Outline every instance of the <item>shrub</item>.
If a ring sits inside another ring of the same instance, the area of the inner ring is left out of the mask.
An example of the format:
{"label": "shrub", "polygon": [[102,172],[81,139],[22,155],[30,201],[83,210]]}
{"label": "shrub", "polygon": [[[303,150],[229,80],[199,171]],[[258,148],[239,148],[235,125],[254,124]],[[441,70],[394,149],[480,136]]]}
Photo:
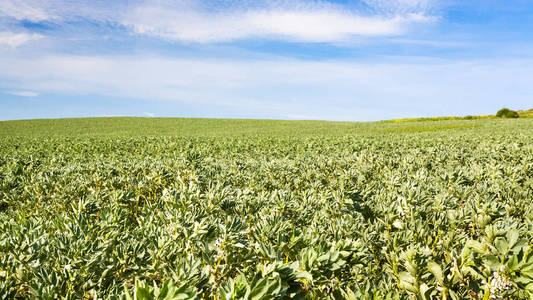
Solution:
{"label": "shrub", "polygon": [[506,118],[518,118],[519,116],[517,112],[513,110],[511,110],[507,108],[503,108],[499,110],[496,115],[497,117]]}

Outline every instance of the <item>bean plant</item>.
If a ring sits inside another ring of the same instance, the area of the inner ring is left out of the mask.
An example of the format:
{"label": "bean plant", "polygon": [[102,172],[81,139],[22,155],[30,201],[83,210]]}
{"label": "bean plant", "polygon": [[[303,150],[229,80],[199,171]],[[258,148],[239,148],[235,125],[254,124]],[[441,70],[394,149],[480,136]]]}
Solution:
{"label": "bean plant", "polygon": [[468,127],[452,125],[469,123],[434,122],[419,125],[389,124],[360,125],[361,131],[314,134],[291,132],[290,126],[270,135],[266,126],[244,133],[168,135],[123,133],[108,135],[93,133],[71,135],[45,134],[13,134],[0,136],[0,298],[79,299],[490,299],[533,299],[533,120],[472,120]]}

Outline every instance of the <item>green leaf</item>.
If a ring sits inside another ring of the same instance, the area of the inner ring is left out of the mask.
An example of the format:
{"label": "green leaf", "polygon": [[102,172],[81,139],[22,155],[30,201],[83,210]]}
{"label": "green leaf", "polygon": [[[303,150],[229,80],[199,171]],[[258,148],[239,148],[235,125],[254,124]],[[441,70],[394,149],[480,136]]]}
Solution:
{"label": "green leaf", "polygon": [[400,283],[400,287],[401,287],[411,292],[415,293],[419,292],[418,291],[415,285],[416,280],[413,276],[406,272],[400,272],[399,275]]}
{"label": "green leaf", "polygon": [[137,286],[135,289],[135,293],[134,296],[135,300],[149,300],[153,299],[153,294],[152,296],[148,287]]}
{"label": "green leaf", "polygon": [[533,293],[533,283],[528,283],[530,284],[526,285],[525,290],[531,293]]}
{"label": "green leaf", "polygon": [[529,265],[526,267],[522,267],[521,271],[520,269],[520,274],[523,276],[525,276],[533,280],[533,265]]}
{"label": "green leaf", "polygon": [[249,299],[254,300],[270,299],[274,296],[273,293],[276,289],[281,289],[281,282],[279,281],[279,277],[275,278],[278,280],[273,280],[265,277],[258,280],[252,287],[249,295]]}
{"label": "green leaf", "polygon": [[345,300],[356,300],[361,299],[348,287],[347,286],[346,290],[342,291],[342,295]]}
{"label": "green leaf", "polygon": [[473,251],[477,253],[482,254],[486,253],[488,248],[483,244],[477,241],[473,240],[470,240],[466,243],[466,247],[473,250]]}
{"label": "green leaf", "polygon": [[522,251],[528,246],[528,241],[525,239],[519,239],[510,250],[515,253]]}
{"label": "green leaf", "polygon": [[485,254],[487,255],[484,255],[482,259],[483,259],[484,264],[493,270],[498,270],[501,264],[499,259],[495,255],[489,254]]}
{"label": "green leaf", "polygon": [[430,272],[434,275],[436,280],[440,283],[443,284],[444,280],[444,275],[442,269],[440,265],[433,261],[429,261],[431,262],[428,262],[428,268]]}
{"label": "green leaf", "polygon": [[428,286],[425,283],[420,285],[420,293],[422,297],[422,299],[427,300],[425,299],[430,300],[432,299],[431,294],[433,290],[433,289]]}
{"label": "green leaf", "polygon": [[509,245],[510,248],[513,248],[517,242],[519,238],[519,231],[516,229],[513,229],[509,230],[506,236],[507,237],[507,241]]}
{"label": "green leaf", "polygon": [[508,271],[513,272],[518,270],[519,264],[518,259],[516,255],[512,255],[508,260],[506,264],[506,267]]}
{"label": "green leaf", "polygon": [[500,254],[507,254],[507,253],[509,250],[509,245],[506,240],[502,238],[498,238],[497,240],[496,238],[495,245],[496,249],[498,250]]}

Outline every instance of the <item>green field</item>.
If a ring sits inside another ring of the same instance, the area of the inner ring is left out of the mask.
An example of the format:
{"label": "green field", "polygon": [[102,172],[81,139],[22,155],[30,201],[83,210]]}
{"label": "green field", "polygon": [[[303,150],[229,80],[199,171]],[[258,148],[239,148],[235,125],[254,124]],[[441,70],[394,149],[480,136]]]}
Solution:
{"label": "green field", "polygon": [[[495,115],[478,115],[474,116],[461,116],[463,117],[455,116],[444,116],[436,117],[414,118],[396,119],[383,121],[381,122],[390,123],[414,122],[438,121],[451,120],[475,120],[480,119],[484,120],[493,119],[500,119]],[[533,108],[528,110],[518,110],[517,113],[520,118],[533,118]]]}
{"label": "green field", "polygon": [[186,299],[533,299],[533,118],[357,123],[345,122],[148,118],[89,118],[77,119],[10,121],[0,122],[0,298],[85,299],[127,298],[127,293],[138,299]]}

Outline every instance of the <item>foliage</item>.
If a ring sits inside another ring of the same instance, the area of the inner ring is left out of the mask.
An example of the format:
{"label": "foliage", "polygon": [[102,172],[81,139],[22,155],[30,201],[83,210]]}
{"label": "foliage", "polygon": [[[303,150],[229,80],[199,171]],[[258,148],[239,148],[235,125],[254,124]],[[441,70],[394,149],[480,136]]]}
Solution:
{"label": "foliage", "polygon": [[496,116],[502,118],[518,118],[519,116],[518,112],[511,110],[507,108],[502,108],[497,112]]}
{"label": "foliage", "polygon": [[[136,119],[105,119],[106,128],[94,119],[89,128],[75,120],[50,120],[54,125],[37,131],[32,122],[44,125],[47,120],[1,124],[11,132],[0,137],[0,297],[54,299],[376,299],[532,299],[533,288],[533,120],[477,120],[403,124],[381,123],[283,123],[256,121],[237,122],[221,121],[219,127],[197,123],[191,127],[205,131],[186,132],[187,121],[162,120],[148,129],[144,118],[134,127]],[[172,136],[173,128],[164,128],[158,136],[157,127],[184,125]],[[74,127],[60,132],[71,123]]]}

